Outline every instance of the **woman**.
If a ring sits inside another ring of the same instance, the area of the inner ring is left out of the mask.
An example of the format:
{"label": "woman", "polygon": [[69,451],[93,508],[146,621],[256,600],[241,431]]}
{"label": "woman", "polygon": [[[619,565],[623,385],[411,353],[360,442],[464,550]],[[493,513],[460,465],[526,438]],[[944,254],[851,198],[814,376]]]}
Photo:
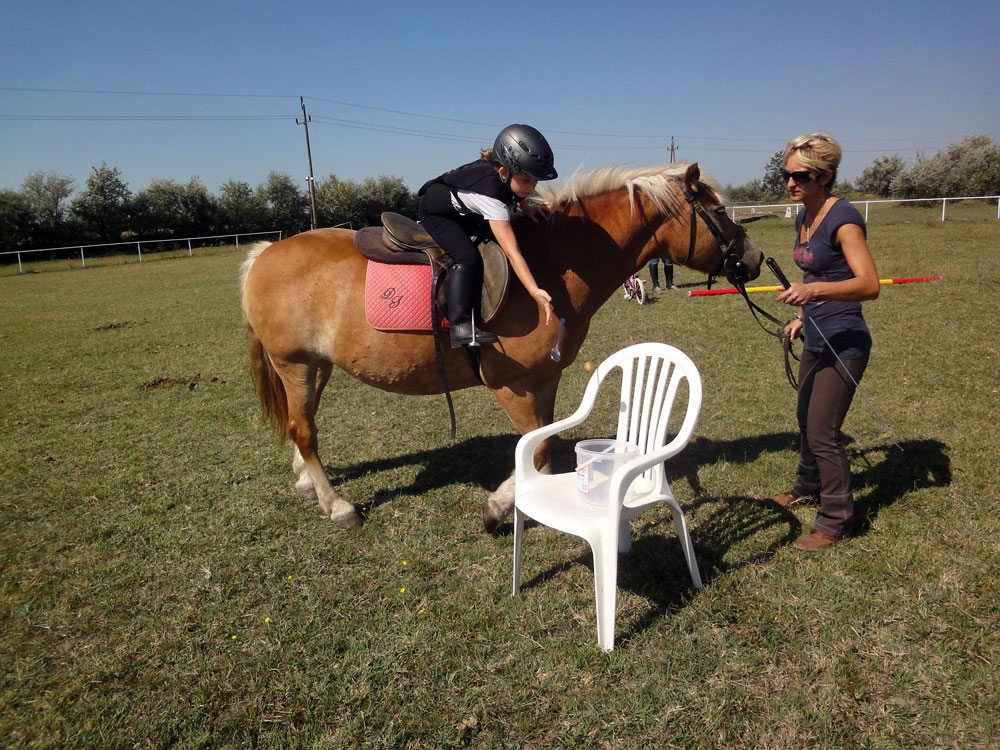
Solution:
{"label": "woman", "polygon": [[841,428],[868,361],[872,342],[861,308],[861,301],[877,298],[880,290],[878,274],[867,243],[864,219],[850,203],[831,194],[842,154],[839,144],[827,134],[804,134],[787,143],[783,175],[790,198],[803,204],[805,210],[796,219],[795,263],[803,272],[803,280],[778,294],[777,300],[797,308],[784,332],[793,338],[804,337],[799,373],[797,416],[800,432],[800,456],[795,482],[788,491],[769,499],[778,506],[788,507],[808,496],[819,495],[820,507],[813,530],[793,543],[798,550],[815,551],[840,543],[853,532],[854,508],[849,461],[842,441]]}
{"label": "woman", "polygon": [[511,212],[519,207],[533,221],[550,216],[549,204],[533,205],[527,201],[540,180],[551,180],[557,177],[552,150],[543,135],[532,126],[515,124],[505,128],[499,133],[491,150],[481,151],[479,160],[454,169],[426,183],[420,190],[418,217],[424,228],[454,262],[449,273],[447,300],[451,344],[453,348],[497,341],[496,335],[478,330],[475,325],[483,274],[481,255],[470,237],[481,235],[487,228],[502,249],[517,277],[544,311],[547,325],[552,318],[551,296],[539,287],[521,253],[510,222]]}

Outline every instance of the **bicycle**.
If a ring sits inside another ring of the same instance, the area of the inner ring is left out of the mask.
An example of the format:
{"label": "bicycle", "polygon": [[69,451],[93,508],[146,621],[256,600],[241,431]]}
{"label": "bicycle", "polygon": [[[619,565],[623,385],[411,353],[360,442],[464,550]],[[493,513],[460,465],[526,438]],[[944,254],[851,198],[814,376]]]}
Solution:
{"label": "bicycle", "polygon": [[641,305],[645,304],[647,298],[645,288],[644,282],[633,273],[623,284],[624,294],[624,299],[635,299]]}

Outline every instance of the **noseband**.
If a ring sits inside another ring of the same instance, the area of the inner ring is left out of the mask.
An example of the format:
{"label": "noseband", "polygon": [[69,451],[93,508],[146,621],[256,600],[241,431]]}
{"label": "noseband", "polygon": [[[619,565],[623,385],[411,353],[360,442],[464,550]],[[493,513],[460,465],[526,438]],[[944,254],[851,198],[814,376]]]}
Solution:
{"label": "noseband", "polygon": [[724,270],[738,283],[744,283],[748,280],[742,259],[745,251],[744,239],[747,231],[730,219],[723,206],[719,206],[709,211],[697,200],[697,196],[690,191],[682,179],[675,178],[692,210],[690,225],[690,239],[689,250],[685,265],[689,264],[694,253],[697,231],[696,215],[700,217],[711,233],[719,246],[722,256],[720,264],[710,276],[717,276]]}

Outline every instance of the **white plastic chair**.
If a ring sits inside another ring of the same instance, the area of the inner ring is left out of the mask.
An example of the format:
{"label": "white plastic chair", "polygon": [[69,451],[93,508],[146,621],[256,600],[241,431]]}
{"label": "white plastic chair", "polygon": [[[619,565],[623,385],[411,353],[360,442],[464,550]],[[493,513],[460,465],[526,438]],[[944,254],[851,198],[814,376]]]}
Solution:
{"label": "white plastic chair", "polygon": [[[604,360],[592,375],[577,411],[569,417],[523,435],[515,450],[515,483],[513,595],[519,594],[524,520],[529,517],[541,524],[586,539],[593,552],[598,643],[603,650],[612,651],[614,644],[618,554],[631,550],[629,519],[662,501],[669,505],[694,587],[703,587],[684,515],[666,480],[663,462],[680,452],[690,440],[699,416],[702,394],[700,375],[691,359],[675,347],[660,343],[642,343],[625,348]],[[576,472],[552,475],[537,472],[532,458],[540,441],[582,423],[593,409],[602,381],[617,367],[623,372],[616,439],[639,446],[639,455],[616,468],[610,479],[608,507],[593,506],[578,497]],[[677,433],[667,442],[671,414],[681,381],[687,382],[687,407]]]}

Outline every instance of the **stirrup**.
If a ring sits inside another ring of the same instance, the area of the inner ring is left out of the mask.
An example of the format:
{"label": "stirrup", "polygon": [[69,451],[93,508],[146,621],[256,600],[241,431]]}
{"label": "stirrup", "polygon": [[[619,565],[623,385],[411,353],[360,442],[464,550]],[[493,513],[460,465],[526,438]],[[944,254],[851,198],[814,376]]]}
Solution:
{"label": "stirrup", "polygon": [[[470,322],[454,325],[450,328],[451,342],[451,348],[457,348],[465,346],[478,348],[480,344],[493,343],[498,342],[498,337],[494,333],[478,329],[475,324],[475,312],[470,310]],[[464,330],[468,326],[468,333]]]}

